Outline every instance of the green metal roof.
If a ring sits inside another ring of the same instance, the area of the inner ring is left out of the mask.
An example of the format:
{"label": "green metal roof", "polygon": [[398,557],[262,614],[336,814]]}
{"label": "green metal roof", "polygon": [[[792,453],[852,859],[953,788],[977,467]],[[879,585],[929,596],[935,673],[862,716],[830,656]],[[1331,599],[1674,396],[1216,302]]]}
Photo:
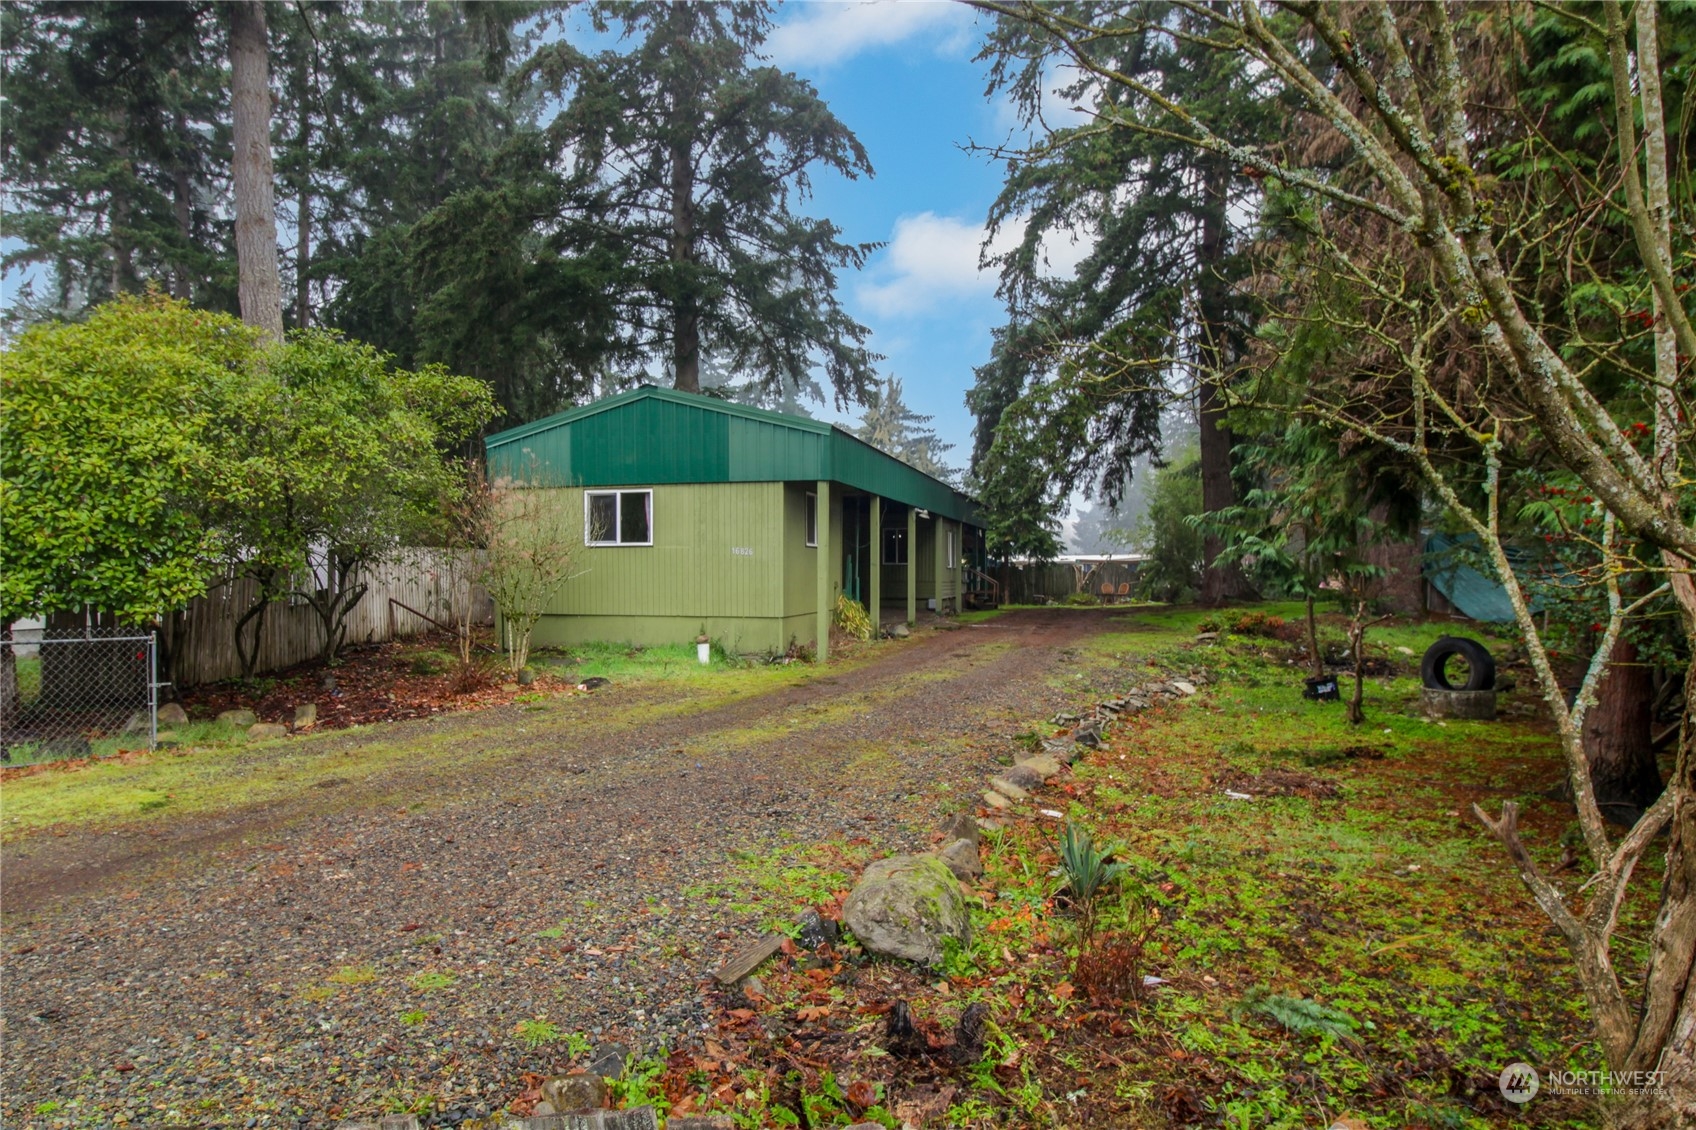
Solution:
{"label": "green metal roof", "polygon": [[693,483],[828,480],[950,518],[980,524],[975,501],[947,484],[912,467],[826,422],[744,406],[712,397],[646,386],[492,435],[484,441],[491,474],[530,478],[540,474],[577,487]]}

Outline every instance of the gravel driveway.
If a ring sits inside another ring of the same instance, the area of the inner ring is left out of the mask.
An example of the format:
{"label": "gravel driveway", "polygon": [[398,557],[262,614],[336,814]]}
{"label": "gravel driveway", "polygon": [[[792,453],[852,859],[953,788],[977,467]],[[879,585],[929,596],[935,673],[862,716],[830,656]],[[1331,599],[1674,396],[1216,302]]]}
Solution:
{"label": "gravel driveway", "polygon": [[[663,710],[664,685],[609,690],[539,713],[516,707],[295,740],[280,757],[357,757],[361,744],[408,739],[462,742],[466,757],[451,769],[401,770],[290,802],[184,819],[163,828],[33,837],[4,847],[4,1126],[320,1126],[430,1096],[446,1124],[513,1095],[522,1071],[544,1069],[563,1045],[527,1049],[514,1027],[527,1018],[638,1046],[685,1043],[701,1026],[700,983],[723,955],[743,943],[756,923],[684,893],[725,876],[731,852],[854,832],[892,850],[912,846],[936,825],[935,805],[906,799],[939,785],[973,789],[1016,733],[1067,700],[1054,681],[1073,667],[1071,647],[1106,626],[1103,612],[1019,612],[956,631],[921,631],[870,663],[699,712]],[[597,715],[636,706],[637,726],[597,727]]]}

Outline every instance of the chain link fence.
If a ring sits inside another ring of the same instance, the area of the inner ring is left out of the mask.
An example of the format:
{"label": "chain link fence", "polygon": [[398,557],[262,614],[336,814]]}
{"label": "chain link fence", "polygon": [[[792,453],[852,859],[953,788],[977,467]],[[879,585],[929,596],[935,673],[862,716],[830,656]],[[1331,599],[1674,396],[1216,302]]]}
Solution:
{"label": "chain link fence", "polygon": [[13,627],[0,641],[0,762],[12,765],[113,753],[121,749],[153,748],[156,742],[158,691],[156,638],[130,629],[93,626],[72,629]]}

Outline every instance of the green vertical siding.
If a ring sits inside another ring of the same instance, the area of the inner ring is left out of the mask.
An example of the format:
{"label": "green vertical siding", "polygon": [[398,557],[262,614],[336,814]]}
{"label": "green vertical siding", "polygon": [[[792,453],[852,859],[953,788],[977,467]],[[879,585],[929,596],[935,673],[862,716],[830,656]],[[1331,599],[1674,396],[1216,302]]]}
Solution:
{"label": "green vertical siding", "polygon": [[661,399],[645,398],[631,401],[616,412],[602,412],[584,416],[567,427],[553,428],[507,444],[491,444],[489,451],[492,474],[531,477],[533,466],[544,469],[542,481],[552,479],[579,486],[630,485],[640,483],[713,483],[729,481],[730,417]]}
{"label": "green vertical siding", "polygon": [[910,567],[916,570],[916,587],[920,610],[924,609],[926,601],[936,596],[935,582],[936,540],[935,533],[937,524],[936,520],[919,518],[917,532],[918,544],[910,549],[909,556]]}
{"label": "green vertical siding", "polygon": [[[812,614],[815,610],[815,584],[818,550],[805,544],[805,516],[806,496],[812,489],[811,484],[789,483],[780,485],[784,519],[783,546],[782,614],[787,617],[798,617]],[[810,625],[804,638],[811,638],[812,632]]]}
{"label": "green vertical siding", "polygon": [[900,526],[912,508],[927,510],[909,547],[909,566],[881,565],[882,538],[874,532],[870,563],[886,601],[903,602],[910,575],[921,600],[951,601],[958,595],[959,571],[937,571],[939,523],[977,522],[974,500],[829,425],[670,390],[642,388],[492,436],[486,441],[490,474],[546,482],[577,521],[581,521],[583,487],[651,488],[654,493],[654,545],[584,548],[580,576],[570,582],[536,632],[541,645],[600,639],[650,643],[687,642],[701,630],[749,651],[815,638],[820,550],[805,546],[805,496],[821,480],[831,482],[831,505],[822,518],[832,546],[824,563],[830,604],[843,587],[844,501],[872,494],[885,500],[886,520]]}
{"label": "green vertical siding", "polygon": [[[653,546],[586,547],[579,551],[579,575],[569,580],[537,630],[538,643],[565,643],[597,638],[644,642],[689,642],[704,622],[713,635],[713,622],[772,621],[769,625],[747,628],[747,634],[761,636],[761,648],[776,642],[778,621],[784,616],[782,580],[785,562],[784,486],[776,483],[680,484],[654,486],[653,491]],[[583,489],[569,488],[550,492],[576,521],[583,513]],[[583,618],[642,621],[617,630],[610,623],[591,635],[579,621]]]}
{"label": "green vertical siding", "polygon": [[727,475],[733,481],[760,481],[831,478],[825,459],[827,452],[821,435],[769,421],[734,417],[728,419],[727,440]]}

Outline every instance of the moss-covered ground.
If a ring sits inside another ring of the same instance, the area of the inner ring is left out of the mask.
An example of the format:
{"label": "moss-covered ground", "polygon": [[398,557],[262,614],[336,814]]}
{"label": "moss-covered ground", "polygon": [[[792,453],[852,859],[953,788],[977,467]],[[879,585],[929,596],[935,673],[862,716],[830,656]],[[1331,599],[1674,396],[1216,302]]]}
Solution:
{"label": "moss-covered ground", "polygon": [[[758,994],[726,996],[719,1040],[705,1056],[675,1058],[667,1090],[681,1109],[726,1110],[742,1125],[844,1125],[862,1118],[890,1126],[925,1111],[950,1126],[1229,1127],[1576,1127],[1596,1124],[1585,1100],[1545,1094],[1523,1108],[1503,1101],[1496,1078],[1512,1062],[1579,1070],[1602,1066],[1566,952],[1468,808],[1519,799],[1532,851],[1556,869],[1569,842],[1567,809],[1542,795],[1561,775],[1558,751],[1525,691],[1508,695],[1498,722],[1430,721],[1419,708],[1418,655],[1451,626],[1398,622],[1372,631],[1365,724],[1349,726],[1340,703],[1303,700],[1296,606],[1259,606],[1253,614],[1131,610],[1078,649],[1074,668],[1059,676],[1083,707],[1147,681],[1205,669],[1213,680],[1193,697],[1129,718],[985,843],[986,878],[974,899],[975,940],[931,974],[865,959],[851,943],[822,966],[797,952],[764,969]],[[837,907],[860,867],[883,851],[861,837],[745,854],[738,876],[695,895],[782,925],[807,906]],[[884,1017],[895,1000],[906,1001],[922,1029],[943,1046],[968,1005],[983,1001],[992,1017],[983,1057],[967,1067],[891,1054]],[[1058,835],[1067,822],[1086,829],[1125,866],[1087,933],[1064,897]],[[1652,911],[1652,875],[1630,905],[1619,954],[1628,969]],[[1298,786],[1292,796],[1228,796],[1272,771]],[[1031,719],[1007,759],[1065,731],[1050,719]],[[1322,644],[1341,645],[1341,617],[1326,616]],[[943,811],[970,801],[942,794],[930,800]],[[1131,989],[1113,991],[1114,968]],[[1511,639],[1486,638],[1503,655]]]}

